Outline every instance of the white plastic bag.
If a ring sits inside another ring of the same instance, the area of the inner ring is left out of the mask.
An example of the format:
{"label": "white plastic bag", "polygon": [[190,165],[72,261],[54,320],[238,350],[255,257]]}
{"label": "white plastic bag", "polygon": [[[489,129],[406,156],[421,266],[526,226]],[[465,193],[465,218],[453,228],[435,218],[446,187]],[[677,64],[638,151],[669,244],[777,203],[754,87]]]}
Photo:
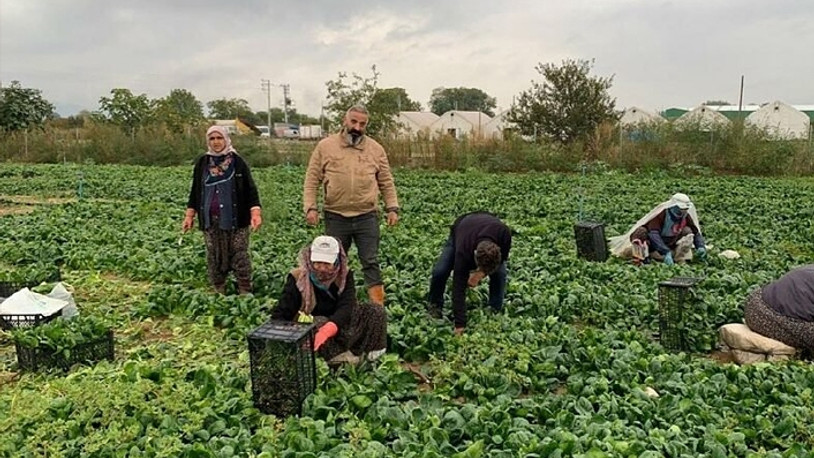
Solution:
{"label": "white plastic bag", "polygon": [[50,297],[34,292],[27,288],[23,289],[13,294],[0,304],[0,314],[5,315],[35,315],[39,314],[47,317],[62,310],[68,303],[67,301]]}
{"label": "white plastic bag", "polygon": [[58,282],[54,287],[50,293],[47,296],[51,298],[65,301],[68,304],[62,308],[62,318],[69,319],[75,316],[79,313],[71,292],[66,287],[62,282]]}

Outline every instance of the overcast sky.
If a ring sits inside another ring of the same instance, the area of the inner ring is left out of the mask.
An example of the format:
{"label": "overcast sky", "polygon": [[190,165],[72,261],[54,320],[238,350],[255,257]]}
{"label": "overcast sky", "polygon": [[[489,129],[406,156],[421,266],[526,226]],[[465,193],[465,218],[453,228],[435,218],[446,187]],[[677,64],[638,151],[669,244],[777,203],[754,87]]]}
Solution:
{"label": "overcast sky", "polygon": [[[211,0],[0,0],[0,83],[19,80],[24,87],[39,88],[62,116],[98,108],[98,99],[117,87],[161,98],[175,88],[187,89],[203,102],[225,97],[247,99],[255,111],[267,109],[260,79],[290,84],[291,96],[299,112],[317,116],[326,95],[325,82],[336,78],[339,71],[369,76],[374,63],[380,72],[380,87],[402,87],[426,109],[433,87],[476,87],[497,98],[498,108],[508,108],[515,96],[540,78],[534,66],[570,58],[595,59],[594,74],[615,77],[611,92],[620,108],[634,105],[654,112],[672,106],[692,107],[712,98],[737,103],[741,75],[745,75],[744,104],[781,100],[791,104],[814,104],[814,58],[814,0],[569,0],[525,0],[501,2],[478,0],[301,1]],[[274,87],[272,104],[281,105],[283,89]]]}

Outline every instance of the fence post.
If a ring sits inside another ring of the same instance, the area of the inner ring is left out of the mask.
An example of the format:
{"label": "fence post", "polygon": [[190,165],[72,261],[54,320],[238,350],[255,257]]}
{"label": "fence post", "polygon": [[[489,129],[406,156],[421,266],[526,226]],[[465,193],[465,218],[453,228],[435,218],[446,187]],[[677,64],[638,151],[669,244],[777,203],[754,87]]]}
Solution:
{"label": "fence post", "polygon": [[82,171],[80,170],[77,174],[78,178],[77,191],[77,201],[81,201],[83,197],[83,180],[84,176]]}

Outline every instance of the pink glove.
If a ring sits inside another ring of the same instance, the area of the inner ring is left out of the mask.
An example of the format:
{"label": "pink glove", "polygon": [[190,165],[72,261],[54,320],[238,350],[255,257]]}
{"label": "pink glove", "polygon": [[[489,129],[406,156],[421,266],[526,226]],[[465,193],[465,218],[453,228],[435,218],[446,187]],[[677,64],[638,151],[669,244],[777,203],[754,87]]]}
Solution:
{"label": "pink glove", "polygon": [[314,340],[314,351],[318,351],[321,346],[329,339],[335,336],[338,332],[338,328],[336,324],[332,322],[328,321],[316,332]]}

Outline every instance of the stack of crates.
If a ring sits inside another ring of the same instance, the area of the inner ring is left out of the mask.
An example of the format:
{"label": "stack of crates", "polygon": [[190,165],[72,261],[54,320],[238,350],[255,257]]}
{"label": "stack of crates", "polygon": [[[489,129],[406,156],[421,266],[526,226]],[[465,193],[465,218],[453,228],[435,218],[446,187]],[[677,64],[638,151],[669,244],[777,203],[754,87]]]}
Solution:
{"label": "stack of crates", "polygon": [[260,326],[248,335],[251,370],[252,391],[254,404],[261,412],[281,417],[301,413],[302,404],[306,397],[315,390],[316,382],[315,354],[313,350],[315,330],[314,325],[285,321],[272,320]]}
{"label": "stack of crates", "polygon": [[575,224],[574,229],[577,248],[577,256],[591,261],[602,262],[606,261],[608,257],[608,251],[604,231],[604,223],[585,221],[581,221]]}
{"label": "stack of crates", "polygon": [[659,283],[658,289],[659,311],[659,340],[665,349],[673,351],[683,351],[687,350],[686,334],[688,330],[685,325],[684,316],[684,311],[694,305],[696,296],[693,287],[700,282],[701,278],[685,277],[676,277]]}

